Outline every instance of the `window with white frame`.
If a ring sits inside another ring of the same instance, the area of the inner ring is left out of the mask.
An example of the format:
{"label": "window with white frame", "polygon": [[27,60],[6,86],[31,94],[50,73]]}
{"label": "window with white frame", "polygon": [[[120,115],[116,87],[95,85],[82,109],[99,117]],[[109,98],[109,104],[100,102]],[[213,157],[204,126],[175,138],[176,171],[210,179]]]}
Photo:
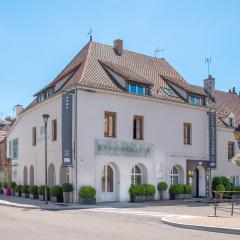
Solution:
{"label": "window with white frame", "polygon": [[180,183],[179,182],[179,171],[177,167],[175,165],[171,170],[171,185],[176,184]]}
{"label": "window with white frame", "polygon": [[141,168],[137,165],[135,165],[132,170],[131,175],[131,184],[141,184],[142,182],[142,172]]}

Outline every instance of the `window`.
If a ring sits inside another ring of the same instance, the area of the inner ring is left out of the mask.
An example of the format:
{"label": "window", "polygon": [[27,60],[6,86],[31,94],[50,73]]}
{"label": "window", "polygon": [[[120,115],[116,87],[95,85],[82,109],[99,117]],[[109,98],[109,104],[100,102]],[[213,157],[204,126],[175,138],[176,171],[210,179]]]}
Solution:
{"label": "window", "polygon": [[54,94],[54,90],[52,89],[48,91],[47,92],[46,94],[47,98],[53,95]]}
{"label": "window", "polygon": [[41,126],[40,130],[40,134],[41,136],[45,136],[45,126]]}
{"label": "window", "polygon": [[192,105],[196,105],[203,106],[205,105],[205,99],[202,97],[191,95],[189,97],[189,101]]}
{"label": "window", "polygon": [[116,137],[116,113],[112,112],[105,112],[104,125],[104,136],[107,137]]}
{"label": "window", "polygon": [[169,88],[167,88],[161,87],[161,88],[167,95],[171,96],[175,96],[173,90]]}
{"label": "window", "polygon": [[128,91],[131,93],[142,95],[148,95],[149,93],[148,88],[144,86],[131,83],[132,84],[128,84]]}
{"label": "window", "polygon": [[36,127],[33,127],[32,130],[32,146],[36,146]]}
{"label": "window", "polygon": [[232,127],[233,129],[234,125],[234,118],[230,117],[229,120],[229,127]]}
{"label": "window", "polygon": [[192,143],[192,135],[191,137],[192,133],[191,135],[192,128],[192,124],[190,123],[184,123],[184,127],[183,125],[184,131],[184,144],[191,145]]}
{"label": "window", "polygon": [[9,157],[12,157],[12,141],[9,141]]}
{"label": "window", "polygon": [[57,120],[55,119],[53,120],[52,121],[52,141],[56,141],[57,139]]}
{"label": "window", "polygon": [[133,129],[133,139],[139,140],[143,140],[143,117],[141,116],[134,116]]}
{"label": "window", "polygon": [[233,142],[228,142],[228,160],[230,160],[234,157],[235,153],[235,143]]}
{"label": "window", "polygon": [[179,172],[177,167],[175,165],[171,170],[171,185],[176,184],[180,183],[179,182]]}
{"label": "window", "polygon": [[141,184],[142,182],[142,173],[141,168],[137,165],[135,165],[132,170],[131,175],[131,184]]}

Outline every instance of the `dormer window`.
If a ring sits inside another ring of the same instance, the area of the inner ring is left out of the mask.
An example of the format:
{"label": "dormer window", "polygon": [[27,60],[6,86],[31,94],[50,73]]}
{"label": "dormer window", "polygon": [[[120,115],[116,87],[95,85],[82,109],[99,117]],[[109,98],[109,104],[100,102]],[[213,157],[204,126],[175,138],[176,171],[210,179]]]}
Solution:
{"label": "dormer window", "polygon": [[192,95],[189,96],[189,101],[192,105],[196,105],[205,106],[205,101],[204,97],[203,97]]}
{"label": "dormer window", "polygon": [[47,90],[46,96],[47,98],[53,95],[54,94],[54,90],[52,89],[48,91]]}
{"label": "dormer window", "polygon": [[232,127],[233,129],[234,125],[234,119],[235,118],[231,117],[229,119],[229,127]]}
{"label": "dormer window", "polygon": [[129,83],[128,86],[128,92],[135,94],[144,95],[148,95],[148,87],[143,86],[139,84],[131,83]]}
{"label": "dormer window", "polygon": [[44,101],[45,97],[44,94],[42,94],[38,96],[38,102],[40,102]]}

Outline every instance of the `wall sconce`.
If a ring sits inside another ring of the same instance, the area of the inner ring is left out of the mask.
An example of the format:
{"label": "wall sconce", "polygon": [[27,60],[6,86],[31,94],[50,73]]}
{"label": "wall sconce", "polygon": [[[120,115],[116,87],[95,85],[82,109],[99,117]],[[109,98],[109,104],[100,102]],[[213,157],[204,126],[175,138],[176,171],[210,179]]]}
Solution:
{"label": "wall sconce", "polygon": [[188,172],[188,176],[191,177],[193,176],[193,171],[189,170]]}

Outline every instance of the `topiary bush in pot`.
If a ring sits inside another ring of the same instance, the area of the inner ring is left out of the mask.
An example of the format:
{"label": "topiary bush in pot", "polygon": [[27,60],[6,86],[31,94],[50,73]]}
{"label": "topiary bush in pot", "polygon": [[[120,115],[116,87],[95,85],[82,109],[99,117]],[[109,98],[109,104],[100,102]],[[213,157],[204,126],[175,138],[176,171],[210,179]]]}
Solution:
{"label": "topiary bush in pot", "polygon": [[63,200],[63,196],[62,187],[58,185],[55,185],[51,187],[50,190],[51,201],[56,202],[62,202]]}
{"label": "topiary bush in pot", "polygon": [[29,186],[27,185],[23,185],[21,188],[21,196],[25,198],[29,198],[29,188],[28,190]]}
{"label": "topiary bush in pot", "polygon": [[170,189],[170,194],[174,197],[171,199],[176,199],[178,200],[183,199],[184,187],[182,184],[173,184]]}
{"label": "topiary bush in pot", "polygon": [[159,182],[157,187],[160,195],[160,200],[162,200],[166,199],[166,191],[168,187],[168,184],[165,182]]}
{"label": "topiary bush in pot", "polygon": [[62,187],[63,193],[63,197],[64,203],[68,203],[72,202],[71,195],[71,194],[73,190],[73,185],[70,183],[67,182],[63,184]]}
{"label": "topiary bush in pot", "polygon": [[38,199],[38,186],[34,185],[30,186],[29,187],[29,197],[32,199]]}
{"label": "topiary bush in pot", "polygon": [[145,201],[146,189],[145,185],[143,184],[137,184],[135,185],[131,185],[131,187],[129,189],[130,198],[131,202],[141,202]]}
{"label": "topiary bush in pot", "polygon": [[[45,185],[41,185],[39,186],[38,187],[38,196],[40,201],[44,201],[45,199]],[[47,197],[48,201],[50,197],[50,189],[51,188],[47,187],[47,191],[48,199]]]}
{"label": "topiary bush in pot", "polygon": [[90,186],[82,186],[79,191],[80,201],[80,203],[87,204],[95,204],[96,202],[96,191],[94,187]]}

